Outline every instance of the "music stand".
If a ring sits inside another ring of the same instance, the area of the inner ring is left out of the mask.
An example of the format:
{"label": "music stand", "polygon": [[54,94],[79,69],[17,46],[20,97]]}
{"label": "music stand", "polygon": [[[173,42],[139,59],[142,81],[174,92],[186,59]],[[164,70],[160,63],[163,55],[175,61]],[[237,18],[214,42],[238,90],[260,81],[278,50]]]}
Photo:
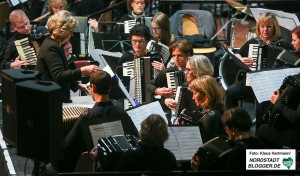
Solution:
{"label": "music stand", "polygon": [[104,33],[102,34],[93,32],[93,36],[94,40],[95,49],[101,49],[106,51],[115,52],[120,52],[120,50],[123,54],[124,52],[129,50],[132,49],[131,41],[128,34],[122,34],[108,33]]}
{"label": "music stand", "polygon": [[87,44],[86,33],[88,29],[88,26],[87,17],[75,16],[74,17],[78,22],[78,24],[74,30],[74,31],[73,37],[71,37],[70,41],[72,45],[73,51],[72,49],[73,53],[79,56],[85,55],[84,56],[88,55],[87,54]]}
{"label": "music stand", "polygon": [[232,49],[234,48],[229,47],[225,47],[222,45],[221,45],[225,51],[229,54],[234,61],[240,68],[246,70],[244,71],[249,72],[252,70],[244,64],[233,52]]}

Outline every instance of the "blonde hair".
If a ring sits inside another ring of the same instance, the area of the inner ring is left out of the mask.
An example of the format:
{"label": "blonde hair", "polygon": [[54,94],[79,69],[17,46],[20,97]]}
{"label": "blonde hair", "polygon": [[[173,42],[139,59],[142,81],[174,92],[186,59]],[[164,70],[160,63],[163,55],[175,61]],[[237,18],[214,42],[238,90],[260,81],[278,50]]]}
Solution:
{"label": "blonde hair", "polygon": [[63,10],[55,14],[50,17],[47,23],[47,25],[50,35],[52,35],[57,42],[59,43],[66,39],[69,35],[69,34],[73,32],[73,31],[76,27],[78,23],[78,21],[73,17],[69,11]]}
{"label": "blonde hair", "polygon": [[21,10],[17,9],[18,10],[14,10],[10,13],[9,18],[9,20],[12,26],[15,26],[17,22],[22,21],[28,19],[27,15]]}
{"label": "blonde hair", "polygon": [[261,14],[256,25],[256,34],[259,39],[261,36],[260,30],[260,26],[263,22],[264,23],[270,24],[274,26],[274,29],[272,37],[270,39],[271,42],[277,41],[278,39],[281,35],[280,27],[278,21],[276,17],[273,13],[268,12],[266,13]]}
{"label": "blonde hair", "polygon": [[219,107],[223,108],[224,104],[223,99],[223,92],[220,86],[216,80],[216,79],[208,75],[203,75],[193,80],[189,85],[189,89],[192,91],[197,91],[203,93],[205,93],[205,97],[206,96],[208,101],[204,104],[202,108],[206,111],[212,110],[213,109]]}
{"label": "blonde hair", "polygon": [[214,68],[210,61],[206,56],[202,55],[193,55],[188,58],[188,61],[193,70],[194,68],[196,72],[196,75],[193,75],[197,77],[204,75],[208,75],[213,76],[214,74]]}
{"label": "blonde hair", "polygon": [[50,0],[49,2],[48,9],[52,14],[54,13],[52,9],[54,7],[62,6],[63,11],[64,10],[68,8],[68,5],[66,0]]}

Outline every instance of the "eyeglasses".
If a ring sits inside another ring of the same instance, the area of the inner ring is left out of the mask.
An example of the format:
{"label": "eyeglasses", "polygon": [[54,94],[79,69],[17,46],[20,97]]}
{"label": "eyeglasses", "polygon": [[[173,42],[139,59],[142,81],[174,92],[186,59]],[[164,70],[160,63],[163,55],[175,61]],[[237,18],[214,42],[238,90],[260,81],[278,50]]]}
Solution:
{"label": "eyeglasses", "polygon": [[145,6],[145,2],[133,2],[134,4],[143,6],[144,4]]}
{"label": "eyeglasses", "polygon": [[185,68],[184,72],[186,72],[187,73],[192,71],[193,70],[195,69]]}
{"label": "eyeglasses", "polygon": [[130,41],[134,44],[139,44],[137,43],[142,44],[146,42],[147,41],[143,40],[132,40]]}
{"label": "eyeglasses", "polygon": [[158,32],[162,29],[158,27],[159,28],[156,28],[152,27],[152,30]]}
{"label": "eyeglasses", "polygon": [[260,27],[260,29],[265,29],[269,30],[273,28],[273,26],[271,25],[264,26],[262,25],[258,27]]}
{"label": "eyeglasses", "polygon": [[24,23],[24,24],[20,26],[16,26],[16,28],[20,29],[18,30],[23,30],[24,29],[28,26],[30,26],[30,21],[28,19],[28,21]]}

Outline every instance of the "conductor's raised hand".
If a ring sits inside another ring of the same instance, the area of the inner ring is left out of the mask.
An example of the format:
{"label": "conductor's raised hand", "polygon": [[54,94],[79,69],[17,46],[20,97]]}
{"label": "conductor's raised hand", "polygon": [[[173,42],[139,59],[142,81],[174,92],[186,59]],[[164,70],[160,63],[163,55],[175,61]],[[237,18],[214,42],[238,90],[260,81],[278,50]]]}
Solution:
{"label": "conductor's raised hand", "polygon": [[101,70],[99,66],[95,65],[87,65],[89,66],[85,66],[80,68],[81,70],[81,74],[83,75],[87,73],[90,73],[95,72]]}

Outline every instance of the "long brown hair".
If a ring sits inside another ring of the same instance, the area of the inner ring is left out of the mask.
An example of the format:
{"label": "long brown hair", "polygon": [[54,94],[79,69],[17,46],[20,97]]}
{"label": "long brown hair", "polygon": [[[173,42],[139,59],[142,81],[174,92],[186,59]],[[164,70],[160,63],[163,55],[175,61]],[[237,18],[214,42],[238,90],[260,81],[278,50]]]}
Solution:
{"label": "long brown hair", "polygon": [[158,25],[161,30],[161,32],[159,38],[161,42],[162,43],[168,46],[170,45],[171,40],[171,36],[170,23],[169,19],[167,15],[161,12],[157,12],[153,18],[152,18],[151,22],[152,22]]}

